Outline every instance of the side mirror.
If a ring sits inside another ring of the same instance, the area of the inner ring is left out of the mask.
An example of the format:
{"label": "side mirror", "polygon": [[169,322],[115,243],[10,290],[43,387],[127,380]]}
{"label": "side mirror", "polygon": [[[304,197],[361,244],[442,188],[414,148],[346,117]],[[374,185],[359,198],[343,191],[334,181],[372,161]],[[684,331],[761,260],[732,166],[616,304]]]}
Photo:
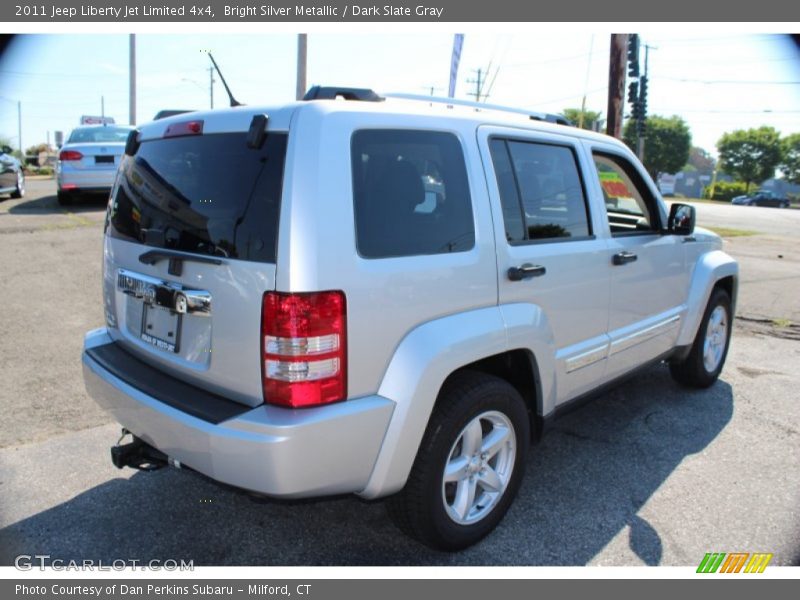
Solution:
{"label": "side mirror", "polygon": [[696,211],[693,206],[686,204],[675,203],[671,205],[668,221],[668,232],[675,235],[691,235],[694,231],[696,220]]}

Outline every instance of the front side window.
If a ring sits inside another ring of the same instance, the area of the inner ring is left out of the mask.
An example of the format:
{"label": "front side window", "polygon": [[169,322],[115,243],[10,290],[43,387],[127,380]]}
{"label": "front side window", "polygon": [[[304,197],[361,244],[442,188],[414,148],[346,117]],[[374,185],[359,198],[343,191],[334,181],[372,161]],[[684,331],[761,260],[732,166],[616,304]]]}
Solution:
{"label": "front side window", "polygon": [[560,239],[581,239],[592,235],[583,187],[573,149],[566,146],[495,138],[490,141],[490,149],[499,188],[507,240],[511,243]]}
{"label": "front side window", "polygon": [[651,232],[657,229],[657,219],[654,199],[638,173],[628,161],[614,155],[595,152],[593,156],[603,195],[612,235],[620,235]]}
{"label": "front side window", "polygon": [[356,239],[359,254],[366,259],[449,253],[465,251],[474,247],[475,233],[469,188],[462,147],[456,135],[443,132],[400,130],[361,130],[353,134],[351,146]]}

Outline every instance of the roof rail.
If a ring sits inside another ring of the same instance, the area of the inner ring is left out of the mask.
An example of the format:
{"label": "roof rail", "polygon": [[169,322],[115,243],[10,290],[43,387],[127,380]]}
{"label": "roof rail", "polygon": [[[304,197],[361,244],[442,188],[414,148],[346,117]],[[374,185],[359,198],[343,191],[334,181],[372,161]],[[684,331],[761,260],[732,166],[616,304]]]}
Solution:
{"label": "roof rail", "polygon": [[384,94],[386,98],[390,98],[448,105],[453,106],[462,106],[472,108],[477,111],[484,110],[498,111],[519,114],[527,116],[530,120],[544,121],[564,125],[573,126],[572,122],[564,116],[550,113],[541,113],[518,108],[484,103],[466,100],[423,95],[399,93]]}
{"label": "roof rail", "polygon": [[336,87],[312,86],[308,91],[303,98],[303,101],[322,100],[334,100],[340,97],[350,101],[356,101],[379,102],[386,100],[371,89],[363,88]]}

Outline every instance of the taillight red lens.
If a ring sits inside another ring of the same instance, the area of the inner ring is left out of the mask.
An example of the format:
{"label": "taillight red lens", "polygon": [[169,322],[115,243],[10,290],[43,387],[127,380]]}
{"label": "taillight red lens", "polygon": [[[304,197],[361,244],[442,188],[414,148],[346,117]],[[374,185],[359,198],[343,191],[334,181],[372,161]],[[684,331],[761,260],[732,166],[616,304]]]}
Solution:
{"label": "taillight red lens", "polygon": [[204,121],[200,120],[192,120],[190,121],[186,121],[170,124],[166,129],[163,138],[190,135],[197,135],[202,134]]}
{"label": "taillight red lens", "polygon": [[325,292],[289,294],[269,291],[263,296],[262,314],[262,368],[264,399],[266,403],[298,408],[331,403],[346,399],[346,303],[344,294],[338,290]]}
{"label": "taillight red lens", "polygon": [[64,161],[70,161],[79,160],[83,158],[83,156],[81,152],[74,150],[62,150],[59,155],[59,160]]}

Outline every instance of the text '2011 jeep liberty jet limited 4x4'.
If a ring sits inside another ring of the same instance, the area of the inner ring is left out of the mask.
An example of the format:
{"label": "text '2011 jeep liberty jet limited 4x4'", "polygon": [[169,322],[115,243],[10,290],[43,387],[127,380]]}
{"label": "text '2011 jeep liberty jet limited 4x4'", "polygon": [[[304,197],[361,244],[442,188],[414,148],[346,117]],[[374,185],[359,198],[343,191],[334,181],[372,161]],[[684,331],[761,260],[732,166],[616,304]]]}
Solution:
{"label": "text '2011 jeep liberty jet limited 4x4'", "polygon": [[705,388],[717,379],[728,351],[739,270],[715,234],[694,227],[694,208],[676,203],[669,212],[645,170],[626,146],[612,138],[552,122],[551,116],[405,97],[382,97],[367,90],[314,88],[306,101],[266,108],[242,107],[181,115],[141,126],[129,139],[108,206],[104,246],[105,327],[87,333],[82,359],[88,392],[133,436],[133,442],[111,449],[116,466],[183,465],[226,484],[273,497],[292,498],[354,493],[366,499],[389,497],[389,511],[403,530],[431,547],[455,550],[479,541],[500,522],[520,486],[528,446],[556,411],[642,366],[665,359],[681,384]]}

